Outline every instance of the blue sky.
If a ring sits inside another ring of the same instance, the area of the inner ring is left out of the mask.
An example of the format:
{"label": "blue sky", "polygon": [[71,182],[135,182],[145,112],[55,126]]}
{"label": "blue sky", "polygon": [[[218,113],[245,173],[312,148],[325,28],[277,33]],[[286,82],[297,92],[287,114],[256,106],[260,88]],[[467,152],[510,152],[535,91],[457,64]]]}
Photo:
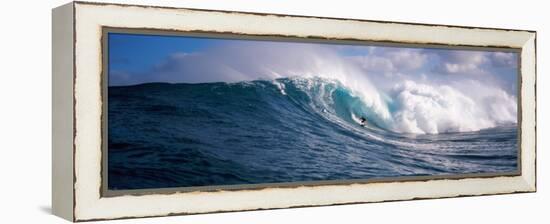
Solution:
{"label": "blue sky", "polygon": [[517,53],[441,49],[414,48],[308,43],[223,39],[192,37],[125,34],[110,33],[109,38],[109,86],[132,85],[150,82],[189,83],[216,82],[234,82],[258,79],[271,79],[291,76],[312,75],[323,73],[357,73],[366,76],[378,85],[391,87],[392,83],[404,80],[428,81],[438,83],[456,82],[471,80],[492,84],[515,96],[517,86]]}
{"label": "blue sky", "polygon": [[127,34],[115,34],[109,34],[109,47],[110,65],[111,69],[129,72],[134,72],[138,73],[151,68],[174,53],[183,52],[197,52],[209,46],[213,46],[219,44],[223,44],[222,40],[202,38],[198,38],[171,36],[143,35]]}

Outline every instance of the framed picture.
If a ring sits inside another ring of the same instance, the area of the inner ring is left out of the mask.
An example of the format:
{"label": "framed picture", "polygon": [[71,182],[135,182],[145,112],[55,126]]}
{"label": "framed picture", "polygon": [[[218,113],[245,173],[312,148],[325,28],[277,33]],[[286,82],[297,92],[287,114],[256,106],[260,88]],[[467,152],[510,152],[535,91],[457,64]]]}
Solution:
{"label": "framed picture", "polygon": [[373,21],[112,4],[75,2],[53,9],[53,213],[72,221],[80,221],[330,205],[529,192],[536,192],[536,95],[536,35],[535,31]]}

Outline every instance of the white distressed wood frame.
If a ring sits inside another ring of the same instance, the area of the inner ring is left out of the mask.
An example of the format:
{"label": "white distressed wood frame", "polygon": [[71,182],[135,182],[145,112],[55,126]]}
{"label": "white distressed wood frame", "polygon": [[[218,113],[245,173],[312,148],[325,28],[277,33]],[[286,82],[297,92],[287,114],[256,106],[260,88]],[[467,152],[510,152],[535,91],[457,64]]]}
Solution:
{"label": "white distressed wood frame", "polygon": [[[72,221],[79,221],[219,212],[371,202],[499,194],[536,191],[536,107],[535,99],[536,63],[535,54],[536,32],[530,31],[398,23],[342,19],[260,14],[169,8],[75,2],[53,9],[53,184],[52,201],[54,214]],[[516,48],[521,49],[520,112],[520,129],[521,175],[484,178],[471,178],[340,185],[308,186],[289,188],[269,188],[257,190],[242,190],[164,194],[128,195],[109,197],[101,197],[102,107],[101,84],[102,70],[102,27],[156,29],[174,31],[193,31],[222,32],[239,34],[299,37],[317,37],[329,39],[347,39],[404,43]]]}

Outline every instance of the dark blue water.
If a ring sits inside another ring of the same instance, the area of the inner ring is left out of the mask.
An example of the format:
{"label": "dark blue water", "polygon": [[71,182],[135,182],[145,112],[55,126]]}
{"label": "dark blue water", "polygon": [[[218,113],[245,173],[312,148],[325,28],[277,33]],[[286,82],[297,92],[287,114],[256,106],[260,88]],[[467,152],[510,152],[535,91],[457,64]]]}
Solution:
{"label": "dark blue water", "polygon": [[[257,81],[236,83],[178,84],[154,83],[121,87],[109,87],[108,128],[108,189],[138,189],[243,184],[272,183],[327,180],[362,179],[384,177],[511,172],[517,170],[517,126],[511,125],[473,132],[447,133],[424,135],[400,134],[385,130],[372,121],[363,103],[346,88],[338,83],[325,83],[321,85],[324,80],[303,80],[282,79],[275,81]],[[364,127],[358,124],[353,116],[366,116],[368,125]],[[309,87],[304,88],[305,81]]]}

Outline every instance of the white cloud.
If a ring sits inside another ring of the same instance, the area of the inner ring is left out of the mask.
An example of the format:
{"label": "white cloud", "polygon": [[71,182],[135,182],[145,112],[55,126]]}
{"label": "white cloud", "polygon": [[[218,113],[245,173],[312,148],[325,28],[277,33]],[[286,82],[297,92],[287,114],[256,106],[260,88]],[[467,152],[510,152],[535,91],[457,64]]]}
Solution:
{"label": "white cloud", "polygon": [[517,54],[512,53],[508,52],[494,52],[490,54],[490,57],[493,63],[493,65],[501,67],[510,67],[514,68],[517,67],[518,61]]}
{"label": "white cloud", "polygon": [[392,51],[388,52],[387,55],[395,66],[397,68],[403,70],[412,70],[421,68],[425,64],[427,60],[428,56],[420,50],[416,49],[402,49],[404,50]]}
{"label": "white cloud", "polygon": [[391,60],[387,58],[378,56],[354,56],[350,58],[356,61],[357,61],[362,68],[368,71],[383,72],[391,72],[396,70]]}
{"label": "white cloud", "polygon": [[440,65],[436,67],[435,71],[445,74],[474,75],[479,75],[491,73],[491,70],[499,67],[514,68],[517,66],[517,58],[516,54],[507,52],[466,51],[448,51],[437,54],[440,60]]}
{"label": "white cloud", "polygon": [[441,65],[436,68],[441,72],[448,74],[480,74],[484,73],[482,66],[489,61],[486,52],[459,51],[451,51],[440,54]]}
{"label": "white cloud", "polygon": [[410,48],[402,49],[398,49],[383,47],[371,47],[372,49],[368,55],[355,56],[351,57],[360,64],[360,66],[368,72],[386,73],[401,72],[406,72],[421,69],[426,63],[429,57],[420,49],[414,49]]}

